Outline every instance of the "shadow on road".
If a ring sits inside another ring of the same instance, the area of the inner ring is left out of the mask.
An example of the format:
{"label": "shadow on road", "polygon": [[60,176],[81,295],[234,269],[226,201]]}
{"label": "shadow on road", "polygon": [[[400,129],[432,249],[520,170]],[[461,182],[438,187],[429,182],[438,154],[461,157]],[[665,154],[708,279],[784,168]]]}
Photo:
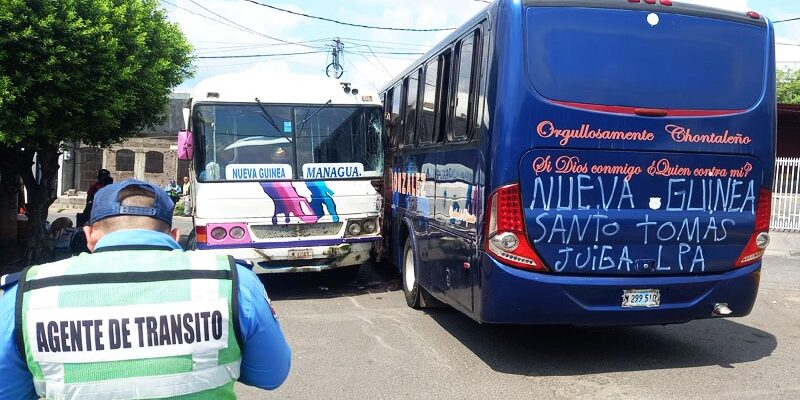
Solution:
{"label": "shadow on road", "polygon": [[613,327],[593,328],[560,326],[546,327],[495,325],[481,325],[454,310],[430,310],[429,315],[480,358],[493,370],[504,373],[532,376],[564,376],[616,372],[680,368],[717,365],[727,368],[734,368],[734,364],[754,361],[771,355],[778,345],[775,335],[730,320],[720,319],[701,320],[679,325],[636,327]]}
{"label": "shadow on road", "polygon": [[315,298],[330,298],[371,293],[380,293],[401,290],[401,285],[399,275],[389,267],[382,264],[364,263],[355,276],[345,270],[335,270],[319,272],[276,274],[260,274],[260,278],[272,300],[304,299]]}

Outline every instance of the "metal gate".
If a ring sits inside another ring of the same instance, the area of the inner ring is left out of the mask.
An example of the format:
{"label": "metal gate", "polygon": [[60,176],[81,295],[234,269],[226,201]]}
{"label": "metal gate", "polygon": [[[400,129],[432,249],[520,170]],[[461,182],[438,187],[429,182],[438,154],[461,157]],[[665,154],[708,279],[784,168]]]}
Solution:
{"label": "metal gate", "polygon": [[772,197],[772,205],[771,228],[772,230],[800,232],[800,158],[776,158],[775,173]]}

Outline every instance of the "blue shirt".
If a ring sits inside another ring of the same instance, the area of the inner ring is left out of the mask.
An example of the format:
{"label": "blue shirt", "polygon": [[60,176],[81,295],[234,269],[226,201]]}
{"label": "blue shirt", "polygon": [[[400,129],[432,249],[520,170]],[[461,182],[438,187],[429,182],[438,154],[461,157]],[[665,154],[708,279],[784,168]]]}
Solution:
{"label": "blue shirt", "polygon": [[[254,272],[237,264],[237,270],[239,281],[239,320],[243,343],[242,347],[241,374],[239,382],[265,389],[274,389],[281,385],[288,375],[291,361],[291,351],[286,342],[279,325],[271,311],[264,287]],[[0,384],[0,400],[15,400],[38,399],[33,384],[33,379],[25,361],[20,355],[14,340],[16,284],[0,296],[0,376],[3,380]],[[180,245],[169,236],[159,232],[144,230],[127,230],[107,234],[98,241],[96,248],[111,246],[146,244],[181,249]]]}

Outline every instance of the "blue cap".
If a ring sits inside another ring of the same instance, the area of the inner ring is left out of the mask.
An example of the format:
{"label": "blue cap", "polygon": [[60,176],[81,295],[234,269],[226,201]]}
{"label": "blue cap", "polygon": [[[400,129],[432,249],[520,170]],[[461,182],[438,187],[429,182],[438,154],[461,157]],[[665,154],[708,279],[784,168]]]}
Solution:
{"label": "blue cap", "polygon": [[[93,202],[90,221],[91,224],[106,218],[124,215],[143,216],[155,218],[165,222],[171,227],[174,204],[165,191],[159,187],[150,183],[134,179],[128,179],[121,182],[107,185],[100,189],[95,195]],[[144,207],[120,205],[119,194],[122,190],[131,186],[138,187],[151,192],[155,195],[154,207]]]}

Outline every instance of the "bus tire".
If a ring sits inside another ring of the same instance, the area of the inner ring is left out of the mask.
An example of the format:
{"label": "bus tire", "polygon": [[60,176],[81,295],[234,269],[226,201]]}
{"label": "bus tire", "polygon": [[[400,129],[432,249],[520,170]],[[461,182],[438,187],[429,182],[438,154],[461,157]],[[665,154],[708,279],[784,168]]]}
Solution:
{"label": "bus tire", "polygon": [[408,306],[417,309],[421,308],[420,295],[420,288],[417,281],[416,256],[410,235],[406,240],[403,253],[402,276],[402,284],[405,297]]}
{"label": "bus tire", "polygon": [[189,251],[196,250],[197,250],[197,247],[196,234],[194,229],[192,229],[190,233],[187,236],[185,250]]}

